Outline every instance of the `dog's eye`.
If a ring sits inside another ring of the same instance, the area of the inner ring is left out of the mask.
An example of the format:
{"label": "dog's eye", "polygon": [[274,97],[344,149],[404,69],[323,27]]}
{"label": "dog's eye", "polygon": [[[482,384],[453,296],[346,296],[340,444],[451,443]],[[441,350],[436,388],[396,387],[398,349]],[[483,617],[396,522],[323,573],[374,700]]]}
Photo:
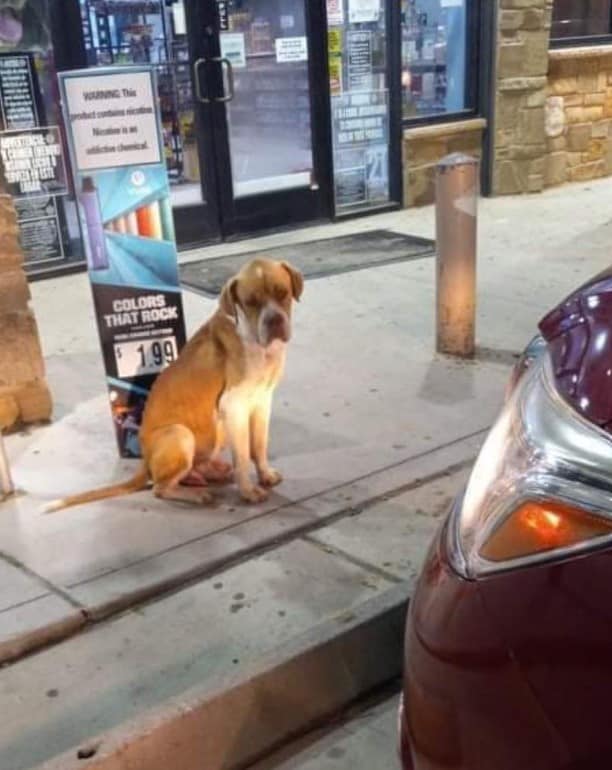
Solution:
{"label": "dog's eye", "polygon": [[275,294],[277,301],[282,302],[286,300],[288,295],[288,291],[284,288],[280,288],[276,290]]}
{"label": "dog's eye", "polygon": [[246,300],[246,306],[250,308],[256,308],[258,305],[258,301],[256,296],[254,295],[250,295]]}

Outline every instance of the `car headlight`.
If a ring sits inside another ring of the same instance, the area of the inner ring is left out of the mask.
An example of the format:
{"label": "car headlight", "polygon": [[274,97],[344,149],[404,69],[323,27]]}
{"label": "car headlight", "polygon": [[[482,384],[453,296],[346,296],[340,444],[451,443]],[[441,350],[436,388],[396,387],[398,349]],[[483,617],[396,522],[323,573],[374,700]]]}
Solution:
{"label": "car headlight", "polygon": [[455,569],[468,578],[561,558],[612,542],[612,440],[608,434],[586,420],[561,398],[556,389],[549,354],[542,348],[524,372],[509,395],[499,418],[489,435],[474,467],[464,496],[451,515],[448,530],[450,559]]}
{"label": "car headlight", "polygon": [[506,400],[511,396],[519,382],[531,366],[535,362],[542,356],[547,347],[547,341],[540,335],[536,335],[531,341],[520,356],[513,368],[508,385],[506,389]]}

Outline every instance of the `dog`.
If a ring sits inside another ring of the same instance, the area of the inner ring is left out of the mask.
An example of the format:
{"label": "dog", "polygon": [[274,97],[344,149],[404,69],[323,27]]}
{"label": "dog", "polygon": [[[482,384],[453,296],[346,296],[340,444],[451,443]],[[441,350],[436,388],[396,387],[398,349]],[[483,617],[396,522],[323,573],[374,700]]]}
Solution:
{"label": "dog", "polygon": [[[251,504],[266,500],[268,489],[282,482],[282,476],[268,462],[268,436],[273,393],[283,374],[287,345],[291,337],[292,304],[301,298],[304,283],[301,273],[286,262],[257,259],[249,263],[224,286],[216,312],[189,341],[176,359],[156,379],[146,403],[139,435],[143,461],[141,469],[128,481],[62,499],[47,506],[47,512],[139,491],[152,483],[154,494],[162,499],[202,503],[213,500],[207,483],[228,481],[234,476],[242,498]],[[234,465],[222,461],[221,454],[227,442],[231,450]],[[251,459],[257,471],[258,483],[253,483],[250,476]]]}

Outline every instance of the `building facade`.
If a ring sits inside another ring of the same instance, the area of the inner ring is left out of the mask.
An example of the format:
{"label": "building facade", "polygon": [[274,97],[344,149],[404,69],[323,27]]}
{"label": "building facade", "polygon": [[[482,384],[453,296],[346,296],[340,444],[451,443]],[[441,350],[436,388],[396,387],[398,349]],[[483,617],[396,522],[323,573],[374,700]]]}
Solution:
{"label": "building facade", "polygon": [[521,0],[506,0],[500,10],[497,89],[495,117],[494,194],[535,192],[568,182],[583,181],[612,175],[612,1],[601,0],[533,0],[527,9]]}
{"label": "building facade", "polygon": [[[155,68],[176,231],[181,249],[309,222],[333,220],[433,202],[436,163],[449,152],[462,151],[481,158],[483,194],[533,193],[556,184],[611,174],[612,69],[611,0],[281,0],[0,0],[0,128],[5,135],[61,126],[56,72],[77,68],[149,63]],[[15,196],[29,275],[50,275],[84,265],[79,222],[67,168],[66,189]]]}

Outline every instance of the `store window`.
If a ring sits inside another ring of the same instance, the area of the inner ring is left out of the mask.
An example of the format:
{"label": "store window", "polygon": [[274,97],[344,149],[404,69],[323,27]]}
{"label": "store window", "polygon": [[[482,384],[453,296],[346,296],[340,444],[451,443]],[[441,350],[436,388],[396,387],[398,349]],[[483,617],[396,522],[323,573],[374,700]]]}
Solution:
{"label": "store window", "polygon": [[79,0],[80,4],[83,36],[88,66],[102,66],[149,63],[155,65],[159,92],[164,144],[169,176],[173,189],[174,203],[196,203],[201,199],[200,172],[196,146],[193,100],[184,2],[166,2],[162,0]]}
{"label": "store window", "polygon": [[551,32],[551,38],[552,44],[562,45],[575,41],[579,43],[592,42],[609,42],[612,38],[612,0],[555,0],[553,7],[553,16]]}
{"label": "store window", "polygon": [[[49,178],[47,166],[41,173],[41,164],[17,159],[13,151],[7,148],[4,167],[17,214],[25,268],[30,276],[48,274],[83,260],[83,255],[75,203],[67,180],[65,147],[62,134],[56,71],[51,28],[51,9],[49,0],[6,0],[0,4],[0,127],[2,148],[28,145],[31,156],[42,151],[42,146],[57,153],[52,161],[56,167]],[[22,164],[19,180],[11,182],[15,177],[17,161]],[[52,154],[45,154],[44,164],[49,164]]]}
{"label": "store window", "polygon": [[477,26],[474,20],[476,0],[402,0],[401,6],[402,40],[402,112],[404,120],[411,120],[464,112],[474,108],[474,81],[475,75],[470,64],[474,59],[474,48],[477,36],[471,33]]}

